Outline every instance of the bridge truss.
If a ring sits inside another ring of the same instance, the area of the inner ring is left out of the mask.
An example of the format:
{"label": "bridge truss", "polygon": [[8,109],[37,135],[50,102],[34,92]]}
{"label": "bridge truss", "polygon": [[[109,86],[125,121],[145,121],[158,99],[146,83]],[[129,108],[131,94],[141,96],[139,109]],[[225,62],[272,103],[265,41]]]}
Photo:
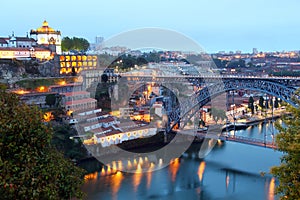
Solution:
{"label": "bridge truss", "polygon": [[241,79],[227,79],[222,81],[217,81],[217,83],[208,85],[200,90],[190,98],[184,102],[170,113],[169,118],[169,123],[173,125],[170,125],[167,129],[169,132],[176,124],[180,123],[184,125],[198,110],[212,99],[217,96],[225,92],[230,91],[242,89],[250,90],[255,91],[259,91],[279,98],[295,107],[299,106],[298,105],[295,100],[295,98],[299,99],[299,96],[295,95],[296,89],[292,88],[282,84],[271,81],[263,80]]}

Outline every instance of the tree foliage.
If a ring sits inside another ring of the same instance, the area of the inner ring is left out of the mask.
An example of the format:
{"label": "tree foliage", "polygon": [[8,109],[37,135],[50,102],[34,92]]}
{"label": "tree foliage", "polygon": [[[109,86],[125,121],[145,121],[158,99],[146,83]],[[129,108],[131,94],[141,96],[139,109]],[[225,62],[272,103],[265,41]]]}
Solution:
{"label": "tree foliage", "polygon": [[259,105],[261,108],[262,110],[265,106],[264,101],[264,98],[261,96],[260,95],[259,101]]}
{"label": "tree foliage", "polygon": [[88,41],[86,39],[82,38],[72,37],[74,38],[64,37],[62,40],[62,50],[65,51],[75,50],[80,51],[87,51],[90,45]]}
{"label": "tree foliage", "polygon": [[222,121],[227,118],[225,110],[220,109],[212,107],[211,110],[211,114],[213,118],[217,125],[217,122],[221,119]]}
{"label": "tree foliage", "polygon": [[[278,149],[285,154],[281,157],[281,165],[272,168],[271,173],[279,180],[279,184],[276,189],[276,193],[280,195],[281,199],[285,199],[292,200],[300,198],[300,131],[299,133],[300,125],[300,108],[296,108],[289,106],[287,110],[291,112],[291,116],[284,117],[283,120],[287,127],[280,126],[279,124],[275,124],[280,132],[276,137],[276,142]],[[300,101],[296,100],[299,106]]]}
{"label": "tree foliage", "polygon": [[279,108],[279,102],[277,97],[276,97],[274,102],[274,106],[275,108]]}
{"label": "tree foliage", "polygon": [[250,96],[249,99],[248,103],[248,107],[251,111],[252,114],[254,114],[254,100],[252,96]]}
{"label": "tree foliage", "polygon": [[48,94],[48,96],[47,94],[45,99],[46,105],[47,105],[51,107],[55,105],[56,103],[56,95],[54,94]]}
{"label": "tree foliage", "polygon": [[18,101],[18,97],[14,94],[4,92],[0,90],[0,106],[1,110],[0,115],[0,189],[1,199],[69,199],[72,197],[81,197],[82,193],[79,188],[83,182],[82,176],[84,171],[78,168],[70,161],[65,159],[62,154],[53,148],[50,143],[52,135],[52,129],[42,123],[42,113],[35,107],[30,107]]}

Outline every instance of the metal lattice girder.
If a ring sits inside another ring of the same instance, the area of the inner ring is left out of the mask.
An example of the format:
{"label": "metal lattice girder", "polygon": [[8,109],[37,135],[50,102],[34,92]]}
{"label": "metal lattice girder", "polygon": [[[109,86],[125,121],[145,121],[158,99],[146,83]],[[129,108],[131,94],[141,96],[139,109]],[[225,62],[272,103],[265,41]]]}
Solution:
{"label": "metal lattice girder", "polygon": [[[202,89],[192,96],[184,100],[178,107],[174,108],[172,112],[169,113],[169,123],[168,130],[172,129],[170,122],[174,125],[180,122],[184,125],[186,121],[190,119],[195,112],[213,98],[227,91],[243,89],[263,92],[279,98],[295,107],[299,106],[293,99],[296,89],[292,86],[299,85],[300,79],[299,77],[265,77],[243,76],[182,76],[178,75],[172,76],[138,76],[126,75],[122,77],[125,77],[128,83],[148,83],[152,82],[163,83],[191,83],[197,86],[202,86]],[[295,97],[299,100],[299,95]]]}
{"label": "metal lattice girder", "polygon": [[278,83],[282,85],[289,86],[300,86],[300,77],[269,77],[249,76],[245,76],[223,75],[211,75],[191,76],[176,75],[164,76],[151,76],[147,75],[141,76],[139,75],[135,76],[128,74],[129,75],[125,74],[121,76],[125,78],[126,78],[128,82],[152,82],[169,83],[188,82],[192,83],[196,85],[201,85],[207,83],[215,83],[217,79],[218,80],[222,79],[223,81],[232,80],[245,80],[256,81],[256,80],[273,82]]}
{"label": "metal lattice girder", "polygon": [[[227,79],[223,81],[215,83],[208,86],[199,91],[195,94],[189,99],[184,102],[171,113],[169,117],[169,121],[173,122],[173,126],[181,120],[181,124],[185,124],[195,113],[195,108],[199,108],[206,104],[212,98],[227,91],[243,89],[258,91],[269,94],[276,97],[280,98],[295,107],[298,107],[298,104],[294,101],[293,97],[295,96],[296,88],[290,88],[282,84],[265,80],[241,79]],[[299,99],[298,95],[296,99]],[[170,131],[172,128],[170,126]]]}

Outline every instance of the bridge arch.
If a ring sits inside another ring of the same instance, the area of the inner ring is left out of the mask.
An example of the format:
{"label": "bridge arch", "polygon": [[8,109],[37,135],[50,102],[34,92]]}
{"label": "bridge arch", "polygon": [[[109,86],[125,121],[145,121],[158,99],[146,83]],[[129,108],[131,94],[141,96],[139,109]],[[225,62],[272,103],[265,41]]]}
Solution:
{"label": "bridge arch", "polygon": [[[280,98],[294,107],[298,107],[297,101],[296,103],[294,99],[296,89],[294,88],[288,87],[282,84],[276,82],[265,80],[241,79],[225,79],[225,80],[210,84],[203,88],[193,95],[189,101],[184,102],[170,114],[169,118],[169,122],[172,122],[172,126],[167,129],[171,130],[177,124],[181,121],[185,122],[191,118],[199,109],[199,107],[203,106],[207,103],[213,98],[225,92],[235,90],[244,89],[262,92]],[[300,96],[296,96],[298,100]]]}

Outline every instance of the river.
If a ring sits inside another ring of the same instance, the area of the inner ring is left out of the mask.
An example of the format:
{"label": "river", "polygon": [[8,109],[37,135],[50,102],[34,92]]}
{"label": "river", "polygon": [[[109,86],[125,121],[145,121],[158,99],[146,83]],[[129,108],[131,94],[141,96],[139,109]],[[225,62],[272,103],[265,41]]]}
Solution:
{"label": "river", "polygon": [[[174,160],[166,167],[156,171],[145,173],[128,173],[113,171],[110,169],[103,170],[98,163],[93,162],[85,163],[86,167],[99,169],[94,172],[87,175],[83,187],[83,191],[87,193],[86,199],[143,199],[183,199],[222,200],[226,199],[235,200],[274,200],[278,199],[274,194],[274,192],[277,181],[268,173],[271,166],[280,164],[280,159],[281,153],[271,149],[260,147],[236,143],[227,141],[223,143],[218,143],[208,155],[203,159],[198,158],[199,143],[193,144],[181,157]],[[262,139],[267,138],[267,140],[272,141],[272,135],[278,133],[271,122],[267,122],[249,127],[245,130],[233,131],[228,133],[249,137]],[[136,162],[146,162],[149,158],[141,158]]]}

